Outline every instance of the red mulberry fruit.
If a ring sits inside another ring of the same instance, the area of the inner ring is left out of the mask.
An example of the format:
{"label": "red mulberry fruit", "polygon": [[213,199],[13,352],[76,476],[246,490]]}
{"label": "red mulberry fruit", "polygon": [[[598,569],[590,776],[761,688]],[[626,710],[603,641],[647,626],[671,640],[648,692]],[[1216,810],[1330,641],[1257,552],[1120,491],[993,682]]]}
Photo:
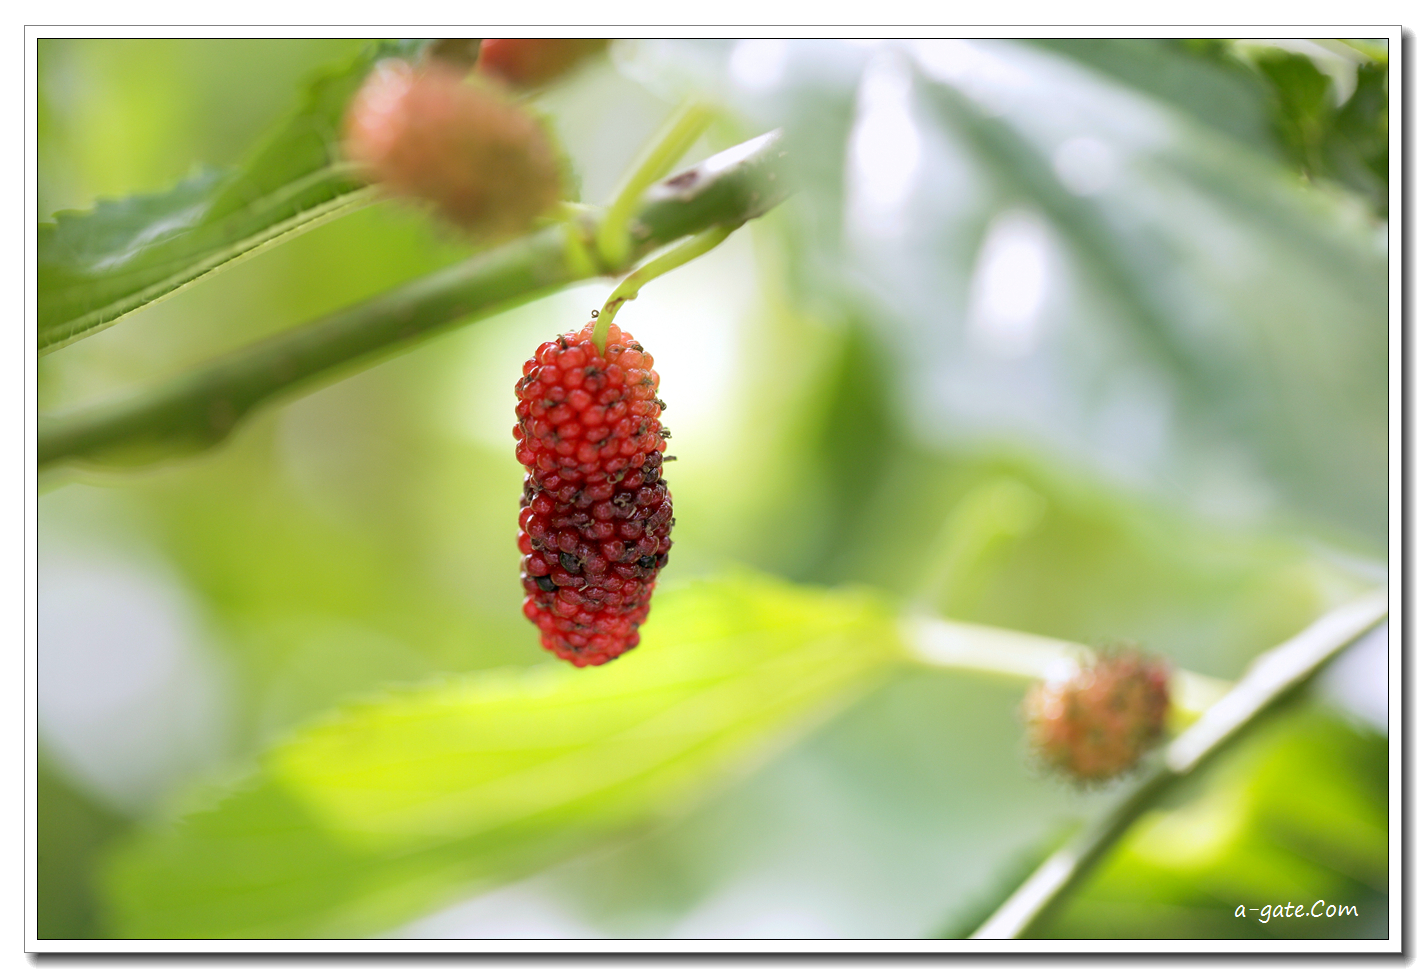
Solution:
{"label": "red mulberry fruit", "polygon": [[541,86],[563,75],[582,61],[604,49],[608,43],[607,39],[561,38],[517,39],[490,39],[483,39],[479,54],[478,70],[518,88],[529,88]]}
{"label": "red mulberry fruit", "polygon": [[1133,648],[1100,652],[1068,679],[1038,684],[1029,691],[1022,707],[1033,753],[1048,766],[1084,782],[1102,782],[1130,770],[1162,734],[1169,702],[1169,667]]}
{"label": "red mulberry fruit", "polygon": [[659,421],[662,409],[652,357],[628,334],[611,324],[602,357],[593,345],[593,322],[540,346],[517,382],[516,456],[527,471],[519,521],[525,615],[540,628],[543,646],[576,666],[601,665],[638,645],[638,626],[646,620],[657,573],[667,563],[673,519],[671,498],[661,470],[668,432]]}

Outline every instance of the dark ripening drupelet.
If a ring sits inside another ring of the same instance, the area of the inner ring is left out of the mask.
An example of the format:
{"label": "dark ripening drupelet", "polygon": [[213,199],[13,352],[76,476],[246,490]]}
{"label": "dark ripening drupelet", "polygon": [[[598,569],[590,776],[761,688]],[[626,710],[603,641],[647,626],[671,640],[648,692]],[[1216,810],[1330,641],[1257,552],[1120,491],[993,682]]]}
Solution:
{"label": "dark ripening drupelet", "polygon": [[663,403],[657,398],[658,374],[652,369],[653,359],[631,336],[611,324],[602,357],[592,343],[593,321],[583,328],[542,344],[525,366],[517,388],[516,457],[527,470],[519,520],[525,614],[540,628],[543,646],[576,666],[600,665],[633,648],[639,641],[638,626],[646,620],[658,571],[667,563],[673,519],[671,498],[661,472],[667,434],[659,422]]}

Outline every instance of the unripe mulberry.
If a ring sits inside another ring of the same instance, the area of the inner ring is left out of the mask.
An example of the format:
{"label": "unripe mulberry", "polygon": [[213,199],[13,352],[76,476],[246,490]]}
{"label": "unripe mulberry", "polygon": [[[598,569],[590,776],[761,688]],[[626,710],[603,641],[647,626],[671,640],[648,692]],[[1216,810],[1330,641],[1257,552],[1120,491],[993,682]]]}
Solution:
{"label": "unripe mulberry", "polygon": [[601,51],[608,43],[608,39],[565,38],[500,39],[489,38],[482,41],[477,69],[518,88],[538,87],[564,74],[586,58]]}
{"label": "unripe mulberry", "polygon": [[603,356],[594,347],[592,323],[541,345],[526,363],[517,387],[516,457],[527,470],[519,520],[525,615],[539,627],[544,647],[577,666],[600,665],[633,648],[639,641],[638,626],[646,621],[658,571],[667,563],[674,512],[662,469],[668,431],[659,423],[662,409],[653,359],[630,335],[610,325]]}
{"label": "unripe mulberry", "polygon": [[1102,782],[1130,770],[1162,734],[1169,702],[1169,666],[1131,647],[1097,653],[1073,675],[1063,680],[1042,682],[1029,691],[1021,707],[1033,753],[1049,767],[1085,782]]}
{"label": "unripe mulberry", "polygon": [[419,68],[395,58],[378,64],[352,101],[345,120],[345,153],[392,192],[429,201],[450,221],[473,235],[492,240],[520,233],[558,202],[561,189],[560,164],[542,125],[493,83],[470,80],[458,68],[437,60]]}

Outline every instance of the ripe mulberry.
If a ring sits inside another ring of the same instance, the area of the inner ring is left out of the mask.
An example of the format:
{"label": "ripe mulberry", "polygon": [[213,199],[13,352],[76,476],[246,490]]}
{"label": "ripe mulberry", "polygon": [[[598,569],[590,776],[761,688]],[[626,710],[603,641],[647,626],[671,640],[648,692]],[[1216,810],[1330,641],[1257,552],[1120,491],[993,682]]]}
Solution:
{"label": "ripe mulberry", "polygon": [[1021,705],[1033,753],[1049,767],[1084,782],[1102,782],[1130,770],[1162,734],[1169,701],[1167,664],[1131,647],[1100,652],[1067,679],[1035,685]]}
{"label": "ripe mulberry", "polygon": [[544,647],[577,666],[604,664],[637,645],[658,571],[667,563],[673,517],[672,503],[662,470],[668,432],[659,422],[663,404],[657,397],[658,381],[652,358],[630,335],[611,324],[602,357],[594,346],[592,323],[541,345],[526,363],[517,385],[516,457],[527,469],[519,519],[525,615],[539,627]]}

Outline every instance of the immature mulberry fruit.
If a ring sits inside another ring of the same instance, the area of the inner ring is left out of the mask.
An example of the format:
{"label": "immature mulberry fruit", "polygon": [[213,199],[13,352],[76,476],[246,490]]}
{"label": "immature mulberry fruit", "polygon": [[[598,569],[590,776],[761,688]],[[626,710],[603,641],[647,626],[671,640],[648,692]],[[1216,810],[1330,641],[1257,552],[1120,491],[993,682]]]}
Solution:
{"label": "immature mulberry fruit", "polygon": [[580,62],[604,49],[608,44],[608,39],[565,38],[502,39],[487,38],[482,41],[477,69],[518,88],[534,88],[549,82],[570,70]]}
{"label": "immature mulberry fruit", "polygon": [[438,60],[418,68],[395,58],[378,64],[352,101],[345,121],[345,153],[374,179],[395,193],[429,201],[455,225],[481,238],[494,239],[520,233],[558,201],[560,194],[560,168],[554,149],[540,124],[493,83],[469,80],[459,68]]}
{"label": "immature mulberry fruit", "polygon": [[646,620],[657,573],[667,563],[673,519],[671,498],[661,471],[668,433],[659,422],[663,404],[657,397],[658,375],[652,368],[653,358],[628,334],[611,324],[602,357],[592,342],[594,322],[540,346],[517,384],[516,457],[527,470],[519,520],[525,614],[540,628],[543,646],[576,666],[601,665],[638,645],[638,626]]}
{"label": "immature mulberry fruit", "polygon": [[1064,680],[1039,684],[1030,690],[1022,706],[1032,750],[1047,766],[1085,782],[1105,781],[1129,770],[1162,735],[1168,704],[1169,667],[1133,648],[1099,652],[1074,675]]}

